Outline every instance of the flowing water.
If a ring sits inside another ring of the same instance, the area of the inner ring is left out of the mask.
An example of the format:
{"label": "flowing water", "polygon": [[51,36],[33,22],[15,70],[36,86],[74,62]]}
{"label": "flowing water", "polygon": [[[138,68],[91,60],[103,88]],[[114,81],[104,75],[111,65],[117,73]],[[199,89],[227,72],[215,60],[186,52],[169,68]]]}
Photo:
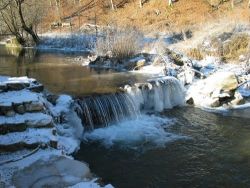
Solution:
{"label": "flowing water", "polygon": [[15,48],[11,48],[7,49],[0,45],[0,75],[17,76],[26,76],[35,78],[46,86],[44,87],[51,92],[59,94],[64,93],[76,96],[81,96],[90,95],[94,93],[111,93],[116,91],[118,87],[122,87],[126,84],[132,84],[136,82],[140,82],[146,80],[149,76],[114,71],[109,69],[103,70],[90,68],[87,66],[82,66],[83,61],[78,60],[88,56],[88,54],[70,52],[66,53],[62,51],[41,51],[29,49],[22,51]]}
{"label": "flowing water", "polygon": [[[107,70],[95,70],[82,65],[77,59],[83,55],[78,53],[45,52],[30,50],[21,53],[16,51],[8,51],[0,47],[0,75],[19,76],[25,76],[34,77],[44,84],[49,91],[56,93],[66,93],[79,96],[75,102],[75,109],[87,131],[83,137],[81,148],[74,158],[89,163],[91,171],[101,178],[104,183],[110,183],[116,187],[121,188],[155,187],[159,188],[176,187],[250,187],[250,109],[221,114],[217,114],[190,107],[177,107],[170,109],[174,106],[183,104],[182,98],[183,91],[174,79],[170,79],[151,81],[143,85],[133,84],[147,80],[147,76]],[[125,93],[116,92],[118,87],[124,87],[127,83],[133,87],[125,87]]]}

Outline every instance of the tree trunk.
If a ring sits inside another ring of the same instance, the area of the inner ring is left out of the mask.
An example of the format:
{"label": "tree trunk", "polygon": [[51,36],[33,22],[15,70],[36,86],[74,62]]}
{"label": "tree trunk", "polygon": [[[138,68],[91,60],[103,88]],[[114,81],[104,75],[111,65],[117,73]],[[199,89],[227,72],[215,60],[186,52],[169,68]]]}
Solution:
{"label": "tree trunk", "polygon": [[231,6],[233,10],[234,7],[234,0],[231,0]]}
{"label": "tree trunk", "polygon": [[41,41],[40,40],[38,36],[34,31],[32,27],[33,26],[28,27],[25,22],[22,11],[22,5],[23,1],[21,0],[16,0],[18,6],[18,10],[20,18],[21,24],[22,24],[22,28],[29,34],[30,34],[32,38],[36,45],[37,44]]}
{"label": "tree trunk", "polygon": [[143,6],[142,0],[139,0],[139,5],[141,9]]}
{"label": "tree trunk", "polygon": [[113,2],[113,0],[110,0],[111,8],[113,10],[115,10]]}
{"label": "tree trunk", "polygon": [[168,0],[168,6],[172,6],[172,0]]}
{"label": "tree trunk", "polygon": [[20,36],[17,34],[15,34],[16,39],[18,43],[22,46],[25,46],[26,44],[26,43],[25,39],[21,36]]}

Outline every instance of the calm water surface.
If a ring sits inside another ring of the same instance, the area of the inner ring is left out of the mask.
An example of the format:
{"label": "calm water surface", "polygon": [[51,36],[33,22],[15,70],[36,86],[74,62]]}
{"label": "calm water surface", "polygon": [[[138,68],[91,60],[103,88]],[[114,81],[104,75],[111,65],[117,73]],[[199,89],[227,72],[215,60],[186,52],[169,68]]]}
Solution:
{"label": "calm water surface", "polygon": [[20,50],[14,48],[10,49],[7,49],[0,45],[0,75],[17,76],[26,76],[34,78],[43,83],[48,90],[54,93],[63,93],[81,96],[96,93],[108,93],[116,91],[117,88],[126,84],[131,84],[137,82],[145,81],[149,76],[143,75],[138,75],[130,73],[118,72],[111,70],[101,70],[90,68],[87,66],[81,66],[82,62],[77,59],[88,56],[82,52],[74,53],[65,53],[58,51],[40,51],[28,49],[24,51],[20,52]]}

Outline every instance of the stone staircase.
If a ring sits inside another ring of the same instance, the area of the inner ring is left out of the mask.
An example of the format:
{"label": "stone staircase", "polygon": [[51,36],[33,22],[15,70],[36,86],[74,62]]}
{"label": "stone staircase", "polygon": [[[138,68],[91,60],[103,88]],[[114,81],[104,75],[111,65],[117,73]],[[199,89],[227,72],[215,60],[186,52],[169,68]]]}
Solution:
{"label": "stone staircase", "polygon": [[39,84],[36,80],[25,77],[16,78],[0,77],[0,152],[4,152],[15,151],[26,149],[33,149],[39,146],[44,146],[42,147],[50,146],[55,148],[57,147],[56,132],[54,125],[52,116],[46,113],[46,100],[41,92],[43,91],[43,85]]}

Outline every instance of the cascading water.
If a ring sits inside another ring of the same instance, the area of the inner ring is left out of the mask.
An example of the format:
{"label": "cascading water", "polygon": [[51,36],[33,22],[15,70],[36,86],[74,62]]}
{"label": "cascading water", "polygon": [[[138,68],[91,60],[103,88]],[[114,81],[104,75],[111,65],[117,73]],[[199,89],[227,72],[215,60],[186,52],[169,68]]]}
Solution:
{"label": "cascading water", "polygon": [[175,106],[179,106],[184,104],[185,94],[184,89],[180,82],[176,78],[172,77],[161,77],[154,79],[150,80],[146,83],[140,84],[136,84],[133,86],[124,86],[125,93],[119,93],[107,95],[86,97],[82,99],[78,99],[74,102],[76,107],[75,109],[79,117],[80,117],[85,128],[85,130],[93,130],[97,128],[110,126],[110,124],[117,123],[125,119],[134,119],[139,116],[141,111],[155,111],[159,112],[165,109],[171,108]]}
{"label": "cascading water", "polygon": [[134,84],[136,85],[131,87],[129,86],[125,86],[125,89],[130,96],[131,96],[138,107],[136,107],[142,110],[148,110],[155,111],[159,112],[165,109],[169,109],[174,107],[175,106],[180,106],[184,105],[185,101],[185,92],[184,88],[179,81],[179,80],[173,77],[159,77],[161,78],[151,79],[153,80],[148,80],[148,83],[138,84]]}
{"label": "cascading water", "polygon": [[139,117],[140,113],[139,109],[137,109],[135,104],[134,104],[133,100],[128,94],[124,93],[118,93],[114,94],[98,96],[88,97],[81,99],[77,99],[75,102],[76,107],[76,111],[78,115],[81,119],[83,124],[84,124],[85,129],[90,130],[101,127],[106,127],[113,123],[116,123],[126,118],[134,118]]}

